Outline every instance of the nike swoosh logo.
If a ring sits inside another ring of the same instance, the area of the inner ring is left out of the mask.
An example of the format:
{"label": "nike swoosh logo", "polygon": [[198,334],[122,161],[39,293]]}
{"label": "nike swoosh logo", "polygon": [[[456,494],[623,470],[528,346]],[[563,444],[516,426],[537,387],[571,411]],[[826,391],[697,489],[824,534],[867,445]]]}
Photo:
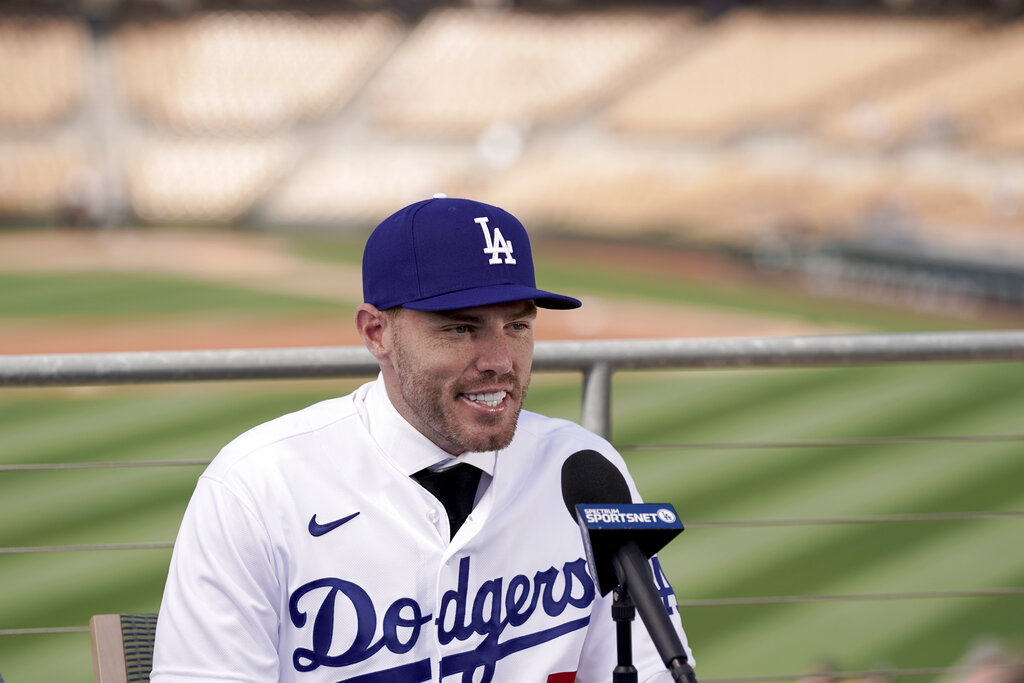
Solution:
{"label": "nike swoosh logo", "polygon": [[350,515],[325,524],[321,524],[316,521],[316,514],[309,520],[308,531],[314,537],[319,537],[329,532],[334,530],[358,516],[360,513],[358,511]]}

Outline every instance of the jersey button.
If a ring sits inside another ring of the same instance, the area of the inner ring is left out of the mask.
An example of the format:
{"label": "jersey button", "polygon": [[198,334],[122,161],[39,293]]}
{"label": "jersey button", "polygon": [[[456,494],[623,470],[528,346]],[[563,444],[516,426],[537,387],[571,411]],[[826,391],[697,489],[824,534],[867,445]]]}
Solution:
{"label": "jersey button", "polygon": [[436,525],[440,519],[440,515],[438,509],[432,508],[427,511],[426,516],[431,523]]}

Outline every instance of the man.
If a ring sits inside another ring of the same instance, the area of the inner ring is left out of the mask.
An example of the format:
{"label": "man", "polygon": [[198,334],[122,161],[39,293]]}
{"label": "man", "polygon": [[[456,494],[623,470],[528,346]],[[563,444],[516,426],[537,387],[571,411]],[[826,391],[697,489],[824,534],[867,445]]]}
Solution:
{"label": "man", "polygon": [[[560,683],[609,681],[617,662],[610,596],[600,597],[587,571],[581,537],[561,498],[561,464],[573,453],[588,448],[603,454],[625,474],[624,461],[606,441],[572,423],[521,411],[530,378],[537,308],[575,309],[580,301],[536,288],[528,236],[518,220],[495,206],[440,195],[405,208],[383,221],[368,239],[363,256],[364,303],[356,309],[355,326],[381,368],[378,379],[341,398],[329,400],[256,427],[226,446],[202,476],[185,514],[174,551],[158,623],[152,680],[156,683],[203,680],[374,683],[456,682],[461,683]],[[633,657],[641,680],[671,680],[639,621],[634,628]],[[673,594],[659,575],[673,623],[685,643]],[[447,499],[451,489],[468,494],[462,502]],[[640,497],[627,475],[634,501]]]}

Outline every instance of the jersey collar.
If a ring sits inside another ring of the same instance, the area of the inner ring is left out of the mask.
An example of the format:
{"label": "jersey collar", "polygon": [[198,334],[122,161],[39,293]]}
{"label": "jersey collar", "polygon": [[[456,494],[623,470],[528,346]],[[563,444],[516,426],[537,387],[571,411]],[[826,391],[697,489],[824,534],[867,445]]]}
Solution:
{"label": "jersey collar", "polygon": [[463,462],[476,466],[488,475],[493,476],[497,451],[465,453],[456,457],[444,451],[417,430],[400,415],[389,399],[382,376],[378,375],[377,380],[369,384],[362,407],[363,419],[372,438],[386,455],[402,473],[408,476],[424,468],[441,469]]}

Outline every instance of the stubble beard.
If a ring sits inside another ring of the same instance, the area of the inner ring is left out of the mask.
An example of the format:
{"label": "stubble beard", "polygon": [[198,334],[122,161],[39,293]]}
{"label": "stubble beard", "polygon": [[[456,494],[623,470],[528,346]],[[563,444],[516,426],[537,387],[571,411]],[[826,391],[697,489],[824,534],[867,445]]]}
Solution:
{"label": "stubble beard", "polygon": [[[394,357],[400,392],[404,400],[421,424],[415,426],[421,431],[425,428],[431,430],[447,444],[445,448],[452,453],[498,451],[508,446],[514,437],[520,412],[529,387],[529,375],[522,385],[518,378],[511,374],[497,378],[502,383],[508,382],[513,388],[512,396],[518,396],[518,400],[509,408],[510,412],[494,419],[494,423],[508,422],[500,431],[488,431],[482,435],[473,435],[471,426],[461,427],[454,413],[453,398],[449,393],[449,387],[442,382],[434,382],[411,366],[401,344],[396,338]],[[433,441],[438,442],[429,434],[424,434]],[[450,412],[445,407],[453,408]]]}

